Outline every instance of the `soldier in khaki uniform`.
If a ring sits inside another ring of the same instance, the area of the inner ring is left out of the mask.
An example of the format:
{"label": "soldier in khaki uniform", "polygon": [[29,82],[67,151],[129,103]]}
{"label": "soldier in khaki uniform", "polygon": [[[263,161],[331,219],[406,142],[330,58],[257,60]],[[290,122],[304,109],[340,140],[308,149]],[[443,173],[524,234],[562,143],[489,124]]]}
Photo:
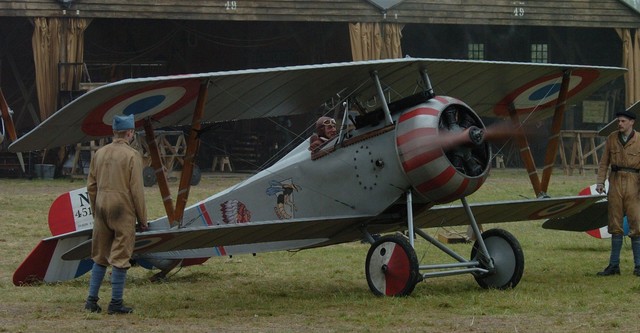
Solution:
{"label": "soldier in khaki uniform", "polygon": [[131,313],[133,308],[123,306],[123,294],[126,275],[134,248],[136,221],[140,224],[141,230],[147,230],[147,225],[142,173],[142,158],[138,151],[129,146],[134,134],[134,116],[114,116],[113,123],[114,138],[113,142],[99,149],[91,161],[87,184],[88,192],[94,217],[92,244],[92,258],[94,262],[92,269],[89,290],[89,294],[84,308],[92,312],[100,312],[98,293],[108,265],[112,266],[111,284],[112,288],[112,297],[108,309],[108,314]]}
{"label": "soldier in khaki uniform", "polygon": [[604,276],[620,274],[619,264],[624,232],[623,227],[623,218],[626,214],[629,226],[629,231],[634,259],[634,275],[640,276],[640,230],[639,226],[640,218],[640,137],[633,127],[636,117],[633,113],[626,111],[616,113],[618,124],[618,130],[608,136],[602,158],[599,165],[596,191],[604,194],[604,182],[607,175],[607,170],[612,167],[609,176],[608,211],[608,231],[612,235],[610,260],[608,266],[597,275]]}

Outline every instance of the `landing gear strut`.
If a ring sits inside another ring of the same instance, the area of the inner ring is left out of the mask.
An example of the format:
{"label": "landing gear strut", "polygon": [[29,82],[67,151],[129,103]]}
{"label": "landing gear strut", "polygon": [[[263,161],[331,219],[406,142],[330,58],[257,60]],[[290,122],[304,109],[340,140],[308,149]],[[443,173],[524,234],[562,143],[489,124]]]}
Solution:
{"label": "landing gear strut", "polygon": [[[468,215],[476,240],[471,251],[471,259],[467,260],[439,241],[420,229],[414,229],[411,211],[411,193],[407,192],[407,201],[409,240],[400,235],[384,236],[373,243],[368,252],[365,265],[365,273],[370,290],[377,296],[409,296],[417,283],[428,278],[456,275],[469,273],[473,275],[476,281],[482,288],[497,289],[503,289],[514,288],[519,282],[524,272],[524,256],[521,246],[515,237],[507,231],[499,229],[492,229],[482,233],[464,197],[460,199]],[[414,232],[456,260],[457,262],[445,264],[419,265],[413,243]]]}

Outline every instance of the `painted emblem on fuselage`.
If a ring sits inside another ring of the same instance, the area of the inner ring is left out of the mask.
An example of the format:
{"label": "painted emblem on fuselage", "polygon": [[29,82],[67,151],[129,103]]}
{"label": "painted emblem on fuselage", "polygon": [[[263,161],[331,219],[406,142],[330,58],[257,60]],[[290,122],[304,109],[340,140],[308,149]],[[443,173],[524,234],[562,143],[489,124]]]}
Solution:
{"label": "painted emblem on fuselage", "polygon": [[222,220],[224,224],[233,224],[251,222],[251,212],[249,211],[244,203],[237,200],[228,200],[220,204],[221,208],[220,208],[222,215]]}
{"label": "painted emblem on fuselage", "polygon": [[293,183],[291,179],[285,179],[287,180],[280,181],[274,180],[270,181],[270,185],[266,191],[267,195],[272,196],[276,196],[276,205],[274,208],[274,212],[279,219],[292,219],[295,215],[296,208],[293,195],[294,191],[300,191],[301,187]]}

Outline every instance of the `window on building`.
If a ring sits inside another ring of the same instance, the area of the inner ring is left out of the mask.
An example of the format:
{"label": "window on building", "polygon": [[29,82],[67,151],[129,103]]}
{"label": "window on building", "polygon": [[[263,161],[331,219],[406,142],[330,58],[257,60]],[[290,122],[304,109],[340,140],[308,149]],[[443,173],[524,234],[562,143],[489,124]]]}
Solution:
{"label": "window on building", "polygon": [[531,47],[531,61],[535,63],[548,63],[548,44],[532,44]]}
{"label": "window on building", "polygon": [[485,51],[484,44],[477,44],[471,43],[469,44],[468,45],[468,59],[473,60],[484,60],[485,58]]}

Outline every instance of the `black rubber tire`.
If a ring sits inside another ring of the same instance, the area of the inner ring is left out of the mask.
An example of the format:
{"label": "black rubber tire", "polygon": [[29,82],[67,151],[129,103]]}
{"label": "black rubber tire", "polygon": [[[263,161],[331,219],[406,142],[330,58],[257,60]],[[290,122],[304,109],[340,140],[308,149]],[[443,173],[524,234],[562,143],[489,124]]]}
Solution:
{"label": "black rubber tire", "polygon": [[411,294],[417,284],[421,279],[417,257],[415,251],[407,239],[398,235],[381,237],[371,245],[366,258],[365,267],[365,271],[368,285],[373,294],[377,296],[407,296]]}
{"label": "black rubber tire", "polygon": [[198,185],[201,180],[201,176],[202,176],[200,168],[196,165],[194,165],[193,168],[192,176],[191,177],[190,184],[193,186]]}
{"label": "black rubber tire", "polygon": [[143,183],[145,187],[151,187],[156,184],[157,181],[154,169],[150,166],[148,166],[143,169]]}
{"label": "black rubber tire", "polygon": [[[501,229],[491,229],[481,234],[491,258],[487,259],[493,261],[494,269],[488,273],[474,275],[476,281],[482,288],[489,289],[504,289],[515,288],[519,282],[524,272],[524,255],[521,246],[515,237],[510,233]],[[477,240],[472,248],[471,255],[472,260],[477,260],[482,264],[485,259],[476,257],[479,255],[479,246]]]}

